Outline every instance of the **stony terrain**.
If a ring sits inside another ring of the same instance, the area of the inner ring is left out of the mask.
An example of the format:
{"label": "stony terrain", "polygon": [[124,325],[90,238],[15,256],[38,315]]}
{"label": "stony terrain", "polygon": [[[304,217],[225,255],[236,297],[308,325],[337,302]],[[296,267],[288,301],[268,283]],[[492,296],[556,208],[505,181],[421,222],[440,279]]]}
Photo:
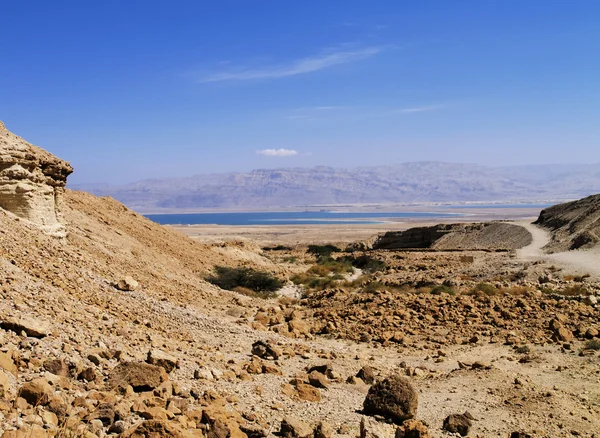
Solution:
{"label": "stony terrain", "polygon": [[[600,434],[600,382],[598,277],[576,275],[546,262],[524,261],[516,252],[462,251],[341,251],[320,260],[304,244],[265,249],[250,240],[202,243],[148,220],[114,200],[67,190],[57,219],[65,231],[62,238],[33,219],[0,208],[0,432],[2,437],[208,437],[213,438],[274,437],[441,437],[462,435],[486,437],[534,437],[596,436]],[[306,275],[320,276],[325,288],[286,284],[302,296],[267,298],[220,289],[204,280],[219,266],[256,269],[285,281]],[[331,278],[327,270],[365,255],[382,262]],[[29,170],[34,174],[44,166],[41,161]]]}

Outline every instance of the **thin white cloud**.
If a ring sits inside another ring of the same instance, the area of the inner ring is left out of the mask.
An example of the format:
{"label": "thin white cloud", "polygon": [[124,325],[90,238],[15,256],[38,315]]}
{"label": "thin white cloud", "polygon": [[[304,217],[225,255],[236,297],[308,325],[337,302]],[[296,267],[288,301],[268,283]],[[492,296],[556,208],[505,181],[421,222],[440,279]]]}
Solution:
{"label": "thin white cloud", "polygon": [[298,155],[298,151],[289,149],[285,149],[281,148],[283,149],[268,149],[258,150],[257,149],[256,154],[266,156],[282,157],[293,156]]}
{"label": "thin white cloud", "polygon": [[361,49],[351,50],[338,49],[325,51],[318,55],[295,60],[287,64],[283,64],[265,67],[261,69],[247,69],[243,70],[217,73],[201,78],[200,82],[208,83],[209,82],[234,81],[260,79],[273,79],[304,74],[315,72],[335,66],[365,59],[378,54],[384,50],[380,47],[369,47]]}
{"label": "thin white cloud", "polygon": [[431,105],[429,106],[413,107],[409,108],[405,108],[397,110],[396,112],[401,113],[407,114],[410,113],[415,113],[431,111],[438,110],[444,107],[441,105]]}

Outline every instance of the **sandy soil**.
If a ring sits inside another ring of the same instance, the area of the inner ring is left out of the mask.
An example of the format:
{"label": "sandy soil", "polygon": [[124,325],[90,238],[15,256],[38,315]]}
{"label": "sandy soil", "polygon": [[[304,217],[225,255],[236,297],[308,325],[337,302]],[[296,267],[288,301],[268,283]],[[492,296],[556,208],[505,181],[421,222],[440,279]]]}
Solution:
{"label": "sandy soil", "polygon": [[546,254],[542,248],[550,241],[550,233],[547,231],[527,221],[521,221],[517,223],[525,228],[532,234],[533,240],[531,244],[517,251],[518,256],[521,260],[528,261],[533,261],[542,260],[546,262],[555,264],[563,268],[576,274],[589,274],[593,276],[600,277],[600,249],[568,251],[551,254]]}

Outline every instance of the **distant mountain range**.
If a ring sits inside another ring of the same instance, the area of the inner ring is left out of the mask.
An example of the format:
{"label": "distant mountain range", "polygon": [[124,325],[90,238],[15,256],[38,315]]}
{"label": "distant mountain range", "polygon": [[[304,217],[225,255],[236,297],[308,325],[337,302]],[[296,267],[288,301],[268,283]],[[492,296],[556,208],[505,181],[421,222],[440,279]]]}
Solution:
{"label": "distant mountain range", "polygon": [[124,185],[115,186],[98,184],[88,185],[84,184],[69,186],[73,189],[87,191],[99,196],[111,196],[133,209],[143,212],[179,209],[183,210],[206,209],[254,209],[284,207],[301,207],[321,205],[350,204],[488,201],[497,202],[576,199],[600,192],[600,164],[580,165],[544,165],[489,167],[480,165],[436,162],[413,162],[394,165],[347,169],[326,167],[301,168],[261,169],[245,173],[206,174],[182,178],[144,180]]}

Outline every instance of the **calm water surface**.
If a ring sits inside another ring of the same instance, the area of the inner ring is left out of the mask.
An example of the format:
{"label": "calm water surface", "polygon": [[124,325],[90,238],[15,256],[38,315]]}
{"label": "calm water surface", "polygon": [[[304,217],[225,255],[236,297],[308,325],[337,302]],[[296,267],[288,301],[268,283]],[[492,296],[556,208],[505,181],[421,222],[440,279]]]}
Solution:
{"label": "calm water surface", "polygon": [[422,218],[427,219],[463,216],[462,214],[456,213],[398,212],[388,213],[358,213],[326,211],[318,211],[316,212],[262,212],[210,213],[184,214],[156,214],[146,215],[149,219],[160,224],[174,225],[179,224],[207,224],[230,225],[298,225],[323,224],[372,224],[385,223],[386,219],[403,218]]}

